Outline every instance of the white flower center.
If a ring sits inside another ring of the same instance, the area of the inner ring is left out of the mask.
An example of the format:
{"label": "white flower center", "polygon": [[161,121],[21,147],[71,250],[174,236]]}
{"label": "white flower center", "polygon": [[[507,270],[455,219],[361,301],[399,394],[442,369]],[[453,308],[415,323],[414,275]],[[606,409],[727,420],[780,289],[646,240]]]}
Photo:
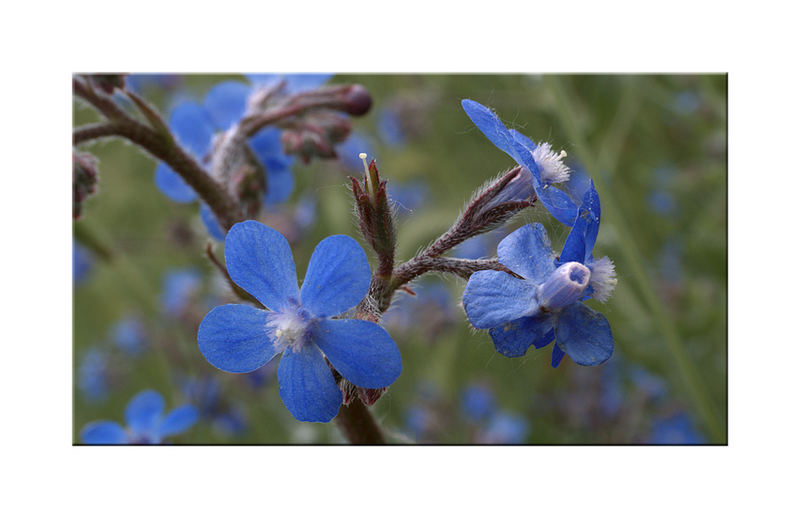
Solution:
{"label": "white flower center", "polygon": [[534,160],[539,167],[542,183],[547,184],[564,182],[569,179],[570,171],[569,167],[564,164],[563,159],[568,155],[563,150],[558,154],[552,151],[550,143],[540,142],[532,153]]}
{"label": "white flower center", "polygon": [[274,338],[274,345],[277,350],[282,351],[290,347],[295,353],[305,344],[308,330],[308,320],[294,310],[271,313],[268,318],[267,329],[267,333]]}

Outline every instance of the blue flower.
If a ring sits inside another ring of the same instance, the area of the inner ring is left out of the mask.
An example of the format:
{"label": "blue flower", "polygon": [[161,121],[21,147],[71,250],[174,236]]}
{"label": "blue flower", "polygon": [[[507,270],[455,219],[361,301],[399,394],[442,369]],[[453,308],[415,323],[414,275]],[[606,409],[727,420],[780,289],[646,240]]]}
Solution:
{"label": "blue flower", "polygon": [[[208,93],[201,104],[191,101],[181,102],[171,110],[168,122],[170,130],[191,154],[201,162],[213,152],[215,135],[228,130],[244,116],[248,109],[248,103],[252,95],[269,81],[277,81],[281,76],[269,75],[255,75],[250,77],[254,84],[237,81],[225,81],[214,86]],[[268,191],[264,199],[265,206],[277,204],[287,200],[294,187],[294,180],[290,169],[294,160],[283,152],[280,129],[267,126],[248,140],[249,147],[266,171]],[[160,163],[156,169],[155,178],[157,187],[172,200],[181,203],[189,203],[197,200],[197,195],[185,181],[166,164]],[[329,79],[330,75],[296,75],[287,77],[286,93],[294,93],[318,87]],[[210,209],[203,206],[200,217],[212,236],[219,240],[224,239],[224,233]]]}
{"label": "blue flower", "polygon": [[140,320],[135,317],[126,317],[118,322],[114,327],[112,331],[112,338],[115,344],[126,353],[133,356],[137,355],[143,351],[146,341],[146,339],[144,327]]}
{"label": "blue flower", "polygon": [[97,348],[91,348],[85,354],[79,368],[78,377],[78,385],[85,398],[89,401],[94,402],[101,401],[107,398],[109,389],[109,368],[108,355],[104,352]]}
{"label": "blue flower", "polygon": [[581,300],[592,297],[605,302],[616,284],[613,263],[606,257],[595,261],[592,252],[600,222],[600,204],[594,187],[591,182],[560,256],[556,258],[544,227],[538,223],[521,227],[501,241],[497,249],[498,261],[523,278],[517,278],[501,271],[478,271],[470,277],[462,298],[468,319],[477,329],[488,329],[497,351],[508,357],[524,356],[531,344],[540,349],[555,340],[551,365],[557,367],[565,352],[579,365],[597,365],[609,359],[613,350],[613,339],[607,319],[601,314],[584,305]]}
{"label": "blue flower", "polygon": [[365,153],[372,158],[375,156],[373,152],[373,147],[366,137],[360,133],[353,131],[347,139],[336,147],[336,152],[339,159],[348,169],[361,170],[363,166],[362,161],[359,157],[360,153]]}
{"label": "blue flower", "polygon": [[85,281],[89,274],[93,265],[93,260],[88,250],[84,247],[76,242],[73,241],[73,284],[79,284]]}
{"label": "blue flower", "polygon": [[517,444],[524,443],[528,433],[528,424],[521,416],[502,412],[497,414],[491,419],[486,428],[478,435],[478,442],[485,444]]}
{"label": "blue flower", "polygon": [[185,311],[192,301],[192,297],[198,292],[201,286],[201,277],[196,271],[189,269],[174,269],[167,272],[164,277],[161,303],[164,310],[169,316],[178,316]]}
{"label": "blue flower", "polygon": [[401,119],[398,115],[396,108],[386,108],[380,111],[378,122],[378,130],[382,140],[390,147],[401,147],[406,145],[407,141],[407,135],[403,128]]}
{"label": "blue flower", "polygon": [[689,416],[684,413],[679,413],[673,416],[656,420],[653,424],[652,430],[649,436],[644,442],[650,444],[703,444],[708,441],[701,433],[696,430]]}
{"label": "blue flower", "polygon": [[277,371],[280,396],[291,414],[300,421],[327,422],[336,417],[343,396],[325,359],[345,378],[358,387],[379,388],[391,385],[401,373],[401,360],[398,348],[385,330],[375,323],[362,320],[333,318],[355,307],[367,293],[371,276],[366,254],[354,239],[344,235],[331,236],[320,242],[312,254],[302,287],[298,290],[295,267],[288,242],[282,234],[256,221],[245,221],[233,226],[226,237],[225,254],[228,271],[234,282],[252,295],[269,310],[261,310],[250,306],[233,304],[216,307],[206,315],[198,331],[199,349],[210,364],[227,372],[244,373],[256,370],[278,355],[282,355]]}
{"label": "blue flower", "polygon": [[160,444],[166,437],[182,433],[191,427],[196,422],[198,415],[196,409],[191,405],[180,406],[163,415],[165,405],[163,397],[157,392],[152,390],[145,390],[136,395],[129,403],[125,410],[126,428],[113,421],[99,421],[87,424],[81,432],[81,441],[86,444]]}
{"label": "blue flower", "polygon": [[463,99],[462,107],[475,125],[494,145],[509,155],[530,174],[531,189],[549,212],[563,224],[571,226],[577,214],[577,203],[567,194],[552,184],[568,181],[571,170],[563,163],[564,153],[555,154],[548,143],[536,144],[527,137],[514,130],[508,130],[498,117],[489,108],[469,99]]}
{"label": "blue flower", "polygon": [[388,186],[388,195],[399,214],[407,213],[411,213],[425,203],[429,196],[429,187],[427,183],[421,180],[417,180],[399,184],[390,183]]}
{"label": "blue flower", "polygon": [[462,394],[461,403],[462,409],[466,416],[472,421],[479,421],[494,413],[495,407],[495,400],[494,395],[488,387],[480,384],[474,384],[467,387]]}

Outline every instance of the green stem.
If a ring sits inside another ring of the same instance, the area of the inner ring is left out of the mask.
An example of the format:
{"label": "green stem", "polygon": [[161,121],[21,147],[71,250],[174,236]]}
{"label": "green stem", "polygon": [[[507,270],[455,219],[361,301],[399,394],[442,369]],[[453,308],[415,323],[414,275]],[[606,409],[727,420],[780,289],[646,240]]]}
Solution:
{"label": "green stem", "polygon": [[[692,402],[702,419],[713,440],[721,443],[726,441],[725,425],[717,412],[702,382],[694,365],[689,358],[682,340],[655,289],[643,265],[644,261],[633,239],[620,239],[619,242],[622,253],[661,333],[665,338],[671,357],[675,362],[685,383],[686,390]],[[556,113],[582,161],[602,193],[605,200],[604,215],[622,236],[632,236],[625,219],[621,215],[613,198],[612,191],[598,173],[598,170],[613,170],[618,159],[609,152],[602,156],[604,162],[594,162],[590,159],[597,155],[589,147],[581,131],[575,124],[573,110],[574,105],[560,79],[551,76],[544,79],[556,102]],[[616,128],[620,138],[619,149],[623,140],[622,136],[629,131],[635,110],[627,108],[629,92],[623,98],[620,110],[629,110],[625,123]]]}

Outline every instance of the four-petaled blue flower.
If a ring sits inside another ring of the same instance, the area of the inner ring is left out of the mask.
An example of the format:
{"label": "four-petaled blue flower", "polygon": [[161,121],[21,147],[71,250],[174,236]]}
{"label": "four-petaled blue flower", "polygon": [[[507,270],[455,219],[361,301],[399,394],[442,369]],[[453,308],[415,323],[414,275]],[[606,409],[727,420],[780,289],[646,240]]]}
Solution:
{"label": "four-petaled blue flower", "polygon": [[199,350],[212,365],[227,372],[242,373],[254,371],[282,353],[277,373],[281,398],[292,415],[300,421],[327,422],[336,417],[343,396],[325,359],[347,380],[362,388],[381,388],[391,385],[401,373],[401,360],[399,350],[387,332],[377,324],[362,320],[333,318],[355,307],[367,294],[371,275],[365,252],[352,237],[341,235],[330,236],[319,243],[312,255],[302,286],[299,290],[292,254],[286,238],[278,232],[256,221],[244,221],[233,226],[226,237],[225,255],[228,272],[235,283],[251,294],[269,310],[262,310],[250,306],[233,304],[216,307],[202,321],[198,333]]}
{"label": "four-petaled blue flower", "polygon": [[531,190],[530,194],[535,194],[544,206],[557,220],[566,225],[571,226],[576,217],[578,203],[567,194],[552,184],[568,181],[570,173],[569,168],[563,163],[564,153],[555,154],[548,143],[536,144],[527,137],[514,130],[509,130],[490,109],[470,99],[463,99],[462,107],[475,125],[494,145],[509,155],[530,174]]}
{"label": "four-petaled blue flower", "polygon": [[468,319],[478,329],[488,329],[497,351],[508,357],[524,356],[530,346],[544,347],[555,339],[552,361],[553,368],[559,365],[565,351],[576,364],[596,366],[611,357],[614,343],[609,324],[604,316],[584,305],[581,300],[592,297],[605,302],[616,284],[613,263],[606,257],[596,261],[592,254],[600,223],[600,203],[594,185],[590,183],[559,258],[554,255],[544,227],[538,223],[522,227],[503,239],[497,247],[498,261],[523,278],[517,278],[504,272],[486,270],[477,272],[470,277],[463,295],[463,303]]}
{"label": "four-petaled blue flower", "polygon": [[134,396],[125,409],[126,428],[113,421],[100,421],[87,424],[81,432],[81,441],[86,444],[160,444],[166,437],[182,433],[194,425],[198,417],[196,409],[191,405],[179,406],[163,416],[165,404],[163,398],[158,392],[151,390],[145,390]]}

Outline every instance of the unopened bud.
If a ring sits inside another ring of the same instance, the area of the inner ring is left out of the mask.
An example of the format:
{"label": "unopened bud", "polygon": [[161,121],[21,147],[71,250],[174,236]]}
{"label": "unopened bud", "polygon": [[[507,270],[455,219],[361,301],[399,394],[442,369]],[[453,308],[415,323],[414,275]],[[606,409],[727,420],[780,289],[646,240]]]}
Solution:
{"label": "unopened bud", "polygon": [[97,160],[93,155],[76,151],[73,151],[73,219],[78,219],[81,215],[83,203],[89,195],[96,193],[98,179]]}
{"label": "unopened bud", "polygon": [[358,116],[366,114],[370,109],[372,105],[372,100],[371,96],[365,87],[358,84],[351,85],[341,93],[343,101],[342,110],[351,115]]}
{"label": "unopened bud", "polygon": [[589,284],[591,272],[586,266],[577,262],[568,262],[556,269],[539,288],[539,306],[548,311],[560,309],[579,301]]}

